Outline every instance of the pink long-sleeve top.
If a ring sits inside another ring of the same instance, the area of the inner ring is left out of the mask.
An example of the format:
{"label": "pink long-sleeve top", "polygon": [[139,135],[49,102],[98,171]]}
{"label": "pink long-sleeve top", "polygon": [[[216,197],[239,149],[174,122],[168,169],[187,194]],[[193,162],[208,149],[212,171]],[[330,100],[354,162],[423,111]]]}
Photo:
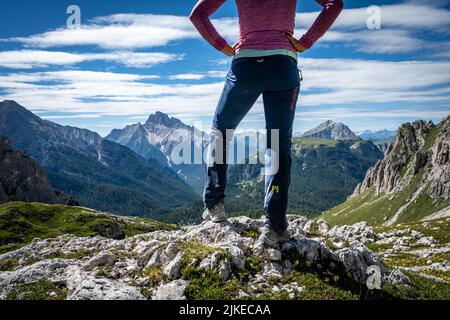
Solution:
{"label": "pink long-sleeve top", "polygon": [[[280,49],[295,50],[288,40],[282,33],[283,32],[293,35],[295,26],[295,19],[297,0],[235,0],[238,8],[240,36],[239,44],[235,48],[237,51],[243,49],[252,49],[263,50]],[[200,34],[215,48],[219,51],[226,47],[227,42],[217,31],[211,22],[209,17],[227,0],[199,0],[190,15],[190,19]],[[324,7],[322,11],[308,31],[299,40],[301,45],[306,48],[311,48],[314,43],[325,34],[332,25],[340,13],[343,7],[343,0],[314,0]]]}

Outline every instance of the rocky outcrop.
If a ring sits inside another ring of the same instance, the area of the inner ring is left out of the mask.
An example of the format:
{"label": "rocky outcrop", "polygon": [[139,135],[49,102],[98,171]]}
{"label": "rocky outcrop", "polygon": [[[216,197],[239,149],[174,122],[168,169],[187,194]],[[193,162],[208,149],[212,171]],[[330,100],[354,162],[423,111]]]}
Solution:
{"label": "rocky outcrop", "polygon": [[345,125],[342,123],[337,123],[331,120],[329,120],[316,127],[304,133],[301,137],[308,138],[326,139],[339,140],[356,140],[361,139]]}
{"label": "rocky outcrop", "polygon": [[[0,298],[5,299],[10,291],[19,285],[35,283],[43,279],[67,288],[67,299],[189,299],[192,291],[191,283],[210,274],[215,281],[240,281],[241,285],[232,295],[236,298],[248,297],[255,298],[267,291],[269,281],[273,282],[271,292],[286,291],[292,299],[306,288],[294,280],[287,280],[290,273],[302,266],[311,270],[326,270],[358,284],[365,284],[370,274],[368,270],[375,267],[379,270],[383,281],[388,281],[389,274],[377,255],[366,246],[378,240],[377,234],[366,224],[362,223],[352,226],[331,228],[324,220],[315,222],[299,216],[289,216],[290,230],[294,237],[288,242],[279,247],[263,251],[262,255],[255,255],[256,237],[252,236],[263,226],[263,220],[244,217],[232,218],[228,223],[216,224],[209,222],[172,231],[157,231],[120,240],[95,237],[79,238],[67,235],[45,240],[36,239],[30,244],[15,251],[0,255],[0,261],[13,261],[11,268],[0,273]],[[407,280],[399,280],[399,275],[393,275],[397,282]]]}
{"label": "rocky outcrop", "polygon": [[75,205],[76,201],[68,198],[53,188],[43,168],[24,151],[16,151],[12,150],[9,140],[5,138],[0,139],[0,203],[12,201],[40,202],[52,204],[71,204]]}
{"label": "rocky outcrop", "polygon": [[411,183],[412,179],[423,168],[424,172],[420,181],[417,185],[417,189],[424,187],[429,195],[434,198],[439,198],[450,199],[450,116],[436,126],[431,122],[420,121],[404,124],[398,131],[395,143],[390,145],[386,152],[385,157],[369,169],[363,182],[357,186],[353,195],[358,195],[364,192],[368,189],[374,187],[377,193],[394,193],[402,190]]}
{"label": "rocky outcrop", "polygon": [[[384,225],[391,225],[398,222],[400,218],[404,221],[413,220],[404,213],[414,211],[418,200],[422,201],[418,218],[426,220],[427,216],[431,217],[437,212],[447,212],[450,207],[450,119],[449,116],[436,126],[430,121],[419,121],[402,125],[398,131],[395,143],[391,144],[385,153],[385,157],[368,170],[364,180],[355,188],[354,192],[350,198],[356,198],[369,190],[373,190],[379,201],[382,196],[384,203],[395,199],[400,205],[393,206],[392,210],[385,215]],[[449,216],[444,214],[439,217]],[[352,212],[358,212],[355,208]]]}

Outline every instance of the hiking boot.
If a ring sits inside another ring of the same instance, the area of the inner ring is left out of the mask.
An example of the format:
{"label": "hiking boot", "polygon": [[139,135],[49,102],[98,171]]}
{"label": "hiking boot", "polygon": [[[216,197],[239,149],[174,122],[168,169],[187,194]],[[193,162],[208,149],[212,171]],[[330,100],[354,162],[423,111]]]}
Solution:
{"label": "hiking boot", "polygon": [[291,237],[290,233],[287,229],[281,234],[277,233],[271,226],[266,224],[263,228],[260,236],[257,242],[257,244],[262,245],[266,247],[270,247],[275,248],[279,243],[283,243],[288,241]]}
{"label": "hiking boot", "polygon": [[220,202],[210,208],[206,208],[203,212],[202,217],[204,221],[210,220],[215,223],[218,223],[223,222],[227,220],[227,217],[225,211],[223,202]]}

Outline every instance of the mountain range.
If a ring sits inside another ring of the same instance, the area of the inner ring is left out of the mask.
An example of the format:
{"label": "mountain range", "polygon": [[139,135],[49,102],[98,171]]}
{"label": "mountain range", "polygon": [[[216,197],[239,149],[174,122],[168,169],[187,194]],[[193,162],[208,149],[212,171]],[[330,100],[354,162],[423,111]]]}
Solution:
{"label": "mountain range", "polygon": [[382,140],[391,139],[395,141],[396,134],[397,130],[390,130],[385,129],[381,130],[374,131],[368,130],[366,130],[360,133],[359,132],[359,137],[364,140],[370,140],[374,142]]}
{"label": "mountain range", "polygon": [[355,189],[351,197],[344,203],[330,210],[324,214],[325,219],[336,224],[345,224],[360,221],[366,221],[374,225],[384,224],[388,225],[449,216],[450,212],[450,115],[435,126],[432,122],[420,121],[403,124],[398,130],[395,142],[389,146],[384,157],[368,170],[364,179]]}
{"label": "mountain range", "polygon": [[191,188],[180,179],[177,174],[168,168],[160,165],[154,160],[147,160],[126,147],[103,138],[96,133],[85,129],[59,125],[55,123],[42,119],[13,101],[5,101],[0,104],[0,137],[6,137],[11,140],[13,148],[19,150],[25,150],[44,167],[53,186],[67,195],[74,198],[84,206],[120,214],[150,216],[157,216],[165,213],[171,208],[184,205],[198,198]]}
{"label": "mountain range", "polygon": [[354,140],[359,138],[349,127],[344,124],[339,122],[335,122],[331,120],[329,120],[312,129],[307,131],[300,136],[306,138],[326,139],[333,140]]}
{"label": "mountain range", "polygon": [[[157,112],[149,116],[148,120],[144,123],[138,123],[127,126],[122,129],[114,129],[105,139],[121,144],[129,148],[146,159],[155,159],[162,165],[170,168],[174,171],[199,194],[201,194],[204,180],[203,176],[204,170],[202,158],[203,147],[207,141],[207,134],[199,130],[192,126],[187,125],[177,118],[171,117],[161,112]],[[176,161],[172,154],[182,147],[191,154],[187,155],[188,163],[181,163],[182,154],[176,154],[180,157],[180,161]]]}
{"label": "mountain range", "polygon": [[[60,125],[40,118],[13,101],[6,101],[0,104],[0,137],[9,137],[15,150],[24,150],[44,168],[48,175],[48,184],[59,193],[75,199],[84,206],[120,214],[156,217],[169,222],[186,223],[199,221],[202,204],[199,196],[204,180],[204,165],[201,159],[197,164],[176,163],[173,159],[173,154],[182,145],[190,147],[191,159],[202,152],[209,139],[207,134],[172,117],[160,112],[150,115],[146,122],[130,125],[122,129],[114,129],[105,139],[89,130]],[[445,161],[448,137],[446,120],[437,125],[422,121],[404,125],[398,130],[396,141],[389,146],[383,160],[383,154],[372,141],[365,141],[344,124],[327,121],[297,137],[293,137],[292,170],[289,211],[310,216],[329,210],[326,215],[333,221],[333,216],[338,221],[347,217],[352,221],[359,221],[361,212],[372,212],[366,198],[369,193],[375,204],[381,204],[385,196],[390,201],[396,194],[403,194],[398,207],[388,204],[389,210],[383,208],[383,223],[402,221],[402,211],[412,210],[421,211],[415,215],[424,215],[446,207],[447,199],[439,196],[428,198],[423,195],[427,182],[435,190],[446,193],[447,185],[448,166]],[[250,164],[248,160],[245,164],[230,164],[226,205],[228,213],[235,215],[244,213],[251,216],[262,215],[263,183],[263,164]],[[437,161],[432,157],[437,157],[445,162],[438,171],[431,173],[420,173]],[[356,210],[353,205],[345,215],[336,215],[335,212],[358,202]],[[370,213],[368,220],[381,224],[378,214]],[[440,172],[443,184],[426,177],[435,176]],[[243,132],[235,136],[254,136],[256,132]],[[390,132],[384,131],[375,136],[382,138],[389,136]],[[251,157],[247,141],[247,160]],[[367,138],[369,133],[360,135]],[[384,189],[387,184],[392,187]],[[42,202],[58,202],[50,200]]]}

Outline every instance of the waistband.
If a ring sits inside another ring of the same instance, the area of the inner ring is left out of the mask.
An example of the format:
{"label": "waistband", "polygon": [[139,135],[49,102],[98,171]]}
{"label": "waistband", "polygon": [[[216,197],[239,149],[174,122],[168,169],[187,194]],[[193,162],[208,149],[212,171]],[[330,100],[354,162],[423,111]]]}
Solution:
{"label": "waistband", "polygon": [[233,60],[238,58],[249,57],[257,57],[275,55],[286,55],[291,57],[295,59],[296,61],[298,58],[297,53],[291,50],[283,49],[260,50],[258,49],[242,49],[237,52],[234,57]]}

